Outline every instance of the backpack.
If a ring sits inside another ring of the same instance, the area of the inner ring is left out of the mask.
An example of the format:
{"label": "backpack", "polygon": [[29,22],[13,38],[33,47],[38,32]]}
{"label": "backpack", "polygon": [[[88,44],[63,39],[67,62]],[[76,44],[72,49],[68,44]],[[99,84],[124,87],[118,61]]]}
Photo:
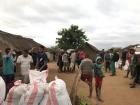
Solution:
{"label": "backpack", "polygon": [[116,63],[119,59],[119,54],[118,53],[114,53],[113,59]]}

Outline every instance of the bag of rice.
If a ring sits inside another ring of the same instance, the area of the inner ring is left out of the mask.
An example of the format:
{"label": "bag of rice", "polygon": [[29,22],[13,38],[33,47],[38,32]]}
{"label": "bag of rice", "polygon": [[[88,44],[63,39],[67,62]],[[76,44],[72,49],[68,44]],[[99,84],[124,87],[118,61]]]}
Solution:
{"label": "bag of rice", "polygon": [[44,96],[45,90],[45,85],[42,83],[38,84],[40,83],[33,83],[35,84],[28,85],[28,87],[25,94],[23,94],[20,100],[19,105],[39,105],[42,100]]}
{"label": "bag of rice", "polygon": [[35,70],[30,70],[29,73],[29,77],[31,85],[32,83],[36,82],[41,83],[39,82],[45,83],[48,81],[46,80],[48,76],[48,70],[40,71],[42,72]]}
{"label": "bag of rice", "polygon": [[21,99],[22,94],[26,92],[27,86],[27,84],[21,84],[21,81],[19,80],[15,82],[14,85],[16,86],[14,86],[10,89],[6,98],[5,105],[19,105],[20,97]]}
{"label": "bag of rice", "polygon": [[3,105],[3,100],[4,102],[6,92],[6,88],[5,83],[1,76],[0,77],[0,105]]}
{"label": "bag of rice", "polygon": [[50,82],[47,86],[46,84],[46,92],[44,97],[43,98],[43,99],[39,105],[72,105],[71,102],[71,101],[68,94],[65,83],[63,80],[59,79],[56,77],[54,81]]}

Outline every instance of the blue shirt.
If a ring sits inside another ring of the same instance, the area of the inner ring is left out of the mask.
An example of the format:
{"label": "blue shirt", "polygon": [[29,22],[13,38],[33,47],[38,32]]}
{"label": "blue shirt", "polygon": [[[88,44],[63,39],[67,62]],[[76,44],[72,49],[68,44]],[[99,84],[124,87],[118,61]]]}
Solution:
{"label": "blue shirt", "polygon": [[4,55],[3,58],[3,74],[5,75],[14,74],[14,63],[12,57],[7,55]]}

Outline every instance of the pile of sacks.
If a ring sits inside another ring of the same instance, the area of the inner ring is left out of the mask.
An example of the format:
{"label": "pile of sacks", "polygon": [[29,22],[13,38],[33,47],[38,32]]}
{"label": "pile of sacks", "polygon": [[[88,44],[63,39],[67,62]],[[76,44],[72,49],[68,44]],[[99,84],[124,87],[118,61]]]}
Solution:
{"label": "pile of sacks", "polygon": [[0,77],[0,105],[4,105],[4,101],[5,97],[6,89],[5,83],[1,76]]}
{"label": "pile of sacks", "polygon": [[72,105],[67,91],[65,82],[62,80],[55,77],[55,80],[50,82],[51,83],[47,83],[46,79],[48,75],[48,70],[40,72],[35,70],[30,70],[29,76],[30,80],[30,84],[24,84],[19,80],[15,82],[13,87],[10,89],[5,101],[6,102],[2,105]]}

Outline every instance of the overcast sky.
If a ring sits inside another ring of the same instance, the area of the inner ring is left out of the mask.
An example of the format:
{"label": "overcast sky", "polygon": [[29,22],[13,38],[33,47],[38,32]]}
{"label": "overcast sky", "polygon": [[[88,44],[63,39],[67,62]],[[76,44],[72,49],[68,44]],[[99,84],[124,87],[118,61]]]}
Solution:
{"label": "overcast sky", "polygon": [[57,32],[63,28],[68,28],[72,24],[77,25],[85,31],[90,43],[94,45],[100,49],[104,48],[117,47],[123,47],[132,44],[140,43],[140,0],[0,0],[0,30],[6,31],[14,34],[18,34],[27,37],[32,38],[36,41],[47,46],[51,46],[55,45],[55,40],[57,36],[58,38]]}

